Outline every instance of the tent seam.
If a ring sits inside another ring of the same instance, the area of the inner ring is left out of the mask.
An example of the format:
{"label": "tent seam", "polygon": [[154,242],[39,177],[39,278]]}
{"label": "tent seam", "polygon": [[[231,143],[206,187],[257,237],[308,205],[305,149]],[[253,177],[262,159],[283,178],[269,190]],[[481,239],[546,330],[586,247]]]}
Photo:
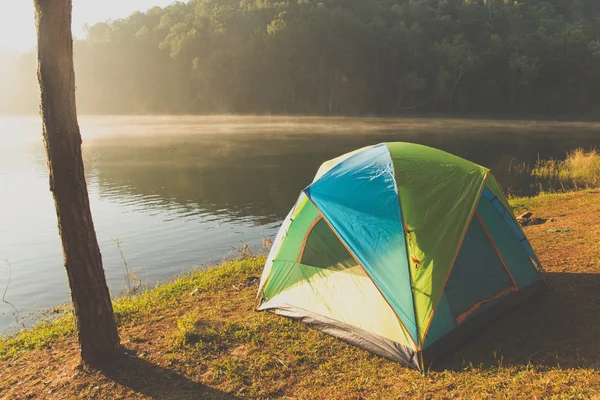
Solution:
{"label": "tent seam", "polygon": [[532,261],[535,267],[541,275],[545,274],[545,271],[536,253],[528,239],[521,225],[516,220],[514,216],[514,212],[511,207],[510,210],[506,208],[502,202],[495,195],[495,199],[489,200],[500,215],[504,220],[504,216],[497,209],[494,204],[494,200],[497,200],[504,213],[508,214],[517,227],[519,231],[523,236],[523,238],[518,240],[523,247],[523,242],[525,242],[531,247],[533,254],[536,258],[532,258],[528,253],[528,256]]}
{"label": "tent seam", "polygon": [[467,233],[468,229],[475,214],[476,208],[480,200],[483,193],[488,176],[491,170],[487,169],[484,176],[479,193],[474,204],[467,223],[465,227],[455,255],[443,284],[441,290],[440,294],[436,302],[426,328],[424,332],[422,340],[420,344],[421,346],[423,345],[438,307],[448,280],[453,269],[460,250],[462,246]]}
{"label": "tent seam", "polygon": [[503,290],[488,298],[478,302],[469,309],[461,314],[455,319],[458,324],[462,324],[466,319],[468,317],[478,310],[484,305],[490,302],[501,298],[506,295],[510,293],[516,292],[519,290],[512,286]]}
{"label": "tent seam", "polygon": [[301,263],[302,258],[304,254],[305,248],[310,234],[314,228],[321,219],[323,219],[323,217],[320,212],[319,214],[311,224],[308,228],[303,238],[301,246],[296,262]]}
{"label": "tent seam", "polygon": [[325,222],[326,222],[337,237],[357,263],[363,270],[368,278],[369,278],[384,300],[388,305],[394,315],[395,315],[401,326],[405,331],[415,346],[415,350],[418,351],[419,347],[417,343],[418,337],[416,342],[410,332],[406,327],[402,320],[399,316],[386,297],[384,296],[379,287],[375,282],[367,270],[358,259],[357,257],[337,231],[322,212],[320,209],[305,190],[304,192],[309,200],[317,210],[322,217]]}
{"label": "tent seam", "polygon": [[478,220],[482,226],[483,229],[486,235],[487,236],[504,268],[511,279],[512,282],[515,289],[518,290],[518,286],[512,274],[504,260],[500,251],[492,237],[483,219],[476,209],[475,215]]}
{"label": "tent seam", "polygon": [[395,177],[396,177],[396,173],[391,152],[388,146],[386,145],[390,159],[392,169],[393,179],[394,188],[397,195],[398,208],[401,220],[405,242],[406,263],[408,270],[408,274],[410,281],[411,298],[413,307],[413,314],[416,327],[417,331],[417,351],[421,351],[422,348],[421,343],[419,336],[419,327],[417,317],[416,306],[414,297],[413,284],[413,279],[412,272],[410,266],[410,258],[408,246],[407,233],[405,227],[406,227],[404,217],[402,210],[399,191]]}
{"label": "tent seam", "polygon": [[[275,251],[275,253],[271,262],[271,268],[272,270],[272,265],[280,252],[283,241],[287,235],[292,224],[294,220],[293,215],[297,208],[300,201],[302,195],[305,191],[301,191],[292,209],[289,214],[290,218],[289,224],[282,238],[282,240],[277,249],[271,249]],[[256,297],[256,302],[260,304],[260,303],[264,298],[264,290],[268,283],[271,276],[271,270],[266,277],[264,282],[259,286],[259,290]]]}

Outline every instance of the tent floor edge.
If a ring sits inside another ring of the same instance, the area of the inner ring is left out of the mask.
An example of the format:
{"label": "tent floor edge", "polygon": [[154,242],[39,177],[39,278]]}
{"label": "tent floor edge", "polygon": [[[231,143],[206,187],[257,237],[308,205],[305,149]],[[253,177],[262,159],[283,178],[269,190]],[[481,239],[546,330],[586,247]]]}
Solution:
{"label": "tent floor edge", "polygon": [[289,318],[307,325],[312,328],[339,339],[349,344],[360,348],[377,355],[411,368],[422,371],[419,355],[416,351],[403,345],[381,336],[356,327],[303,309],[298,307],[287,305],[278,305],[277,307],[269,308],[259,308],[258,311],[266,311]]}
{"label": "tent floor edge", "polygon": [[509,295],[498,303],[492,306],[483,312],[469,319],[461,324],[454,330],[437,340],[429,346],[422,350],[423,364],[424,369],[427,370],[436,366],[453,351],[457,350],[471,335],[484,328],[494,319],[514,308],[518,305],[543,293],[548,290],[548,286],[542,279],[532,284]]}

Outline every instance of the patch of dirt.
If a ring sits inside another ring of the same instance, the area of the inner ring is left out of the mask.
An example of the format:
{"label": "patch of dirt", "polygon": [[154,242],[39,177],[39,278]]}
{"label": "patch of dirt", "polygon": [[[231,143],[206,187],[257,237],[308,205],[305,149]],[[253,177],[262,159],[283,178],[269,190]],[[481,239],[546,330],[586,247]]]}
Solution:
{"label": "patch of dirt", "polygon": [[243,282],[236,284],[233,285],[234,289],[238,290],[242,288],[253,287],[258,287],[258,286],[260,282],[260,278],[253,276],[246,278]]}
{"label": "patch of dirt", "polygon": [[248,356],[250,352],[250,350],[249,346],[245,345],[241,345],[234,348],[230,351],[231,356],[235,358],[244,358]]}

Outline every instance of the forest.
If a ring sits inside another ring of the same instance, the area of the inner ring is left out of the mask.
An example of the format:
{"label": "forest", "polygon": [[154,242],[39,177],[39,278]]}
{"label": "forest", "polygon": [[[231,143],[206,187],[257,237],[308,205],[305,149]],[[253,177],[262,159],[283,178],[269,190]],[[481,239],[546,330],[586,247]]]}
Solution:
{"label": "forest", "polygon": [[[127,18],[87,26],[87,38],[75,42],[76,79],[79,111],[84,113],[113,114],[139,113],[188,114],[237,113],[244,114],[379,115],[428,114],[529,115],[575,115],[593,117],[600,109],[600,2],[595,0],[191,0],[132,14]],[[32,54],[21,58],[20,63],[34,63]],[[22,73],[31,74],[31,68],[17,68]]]}

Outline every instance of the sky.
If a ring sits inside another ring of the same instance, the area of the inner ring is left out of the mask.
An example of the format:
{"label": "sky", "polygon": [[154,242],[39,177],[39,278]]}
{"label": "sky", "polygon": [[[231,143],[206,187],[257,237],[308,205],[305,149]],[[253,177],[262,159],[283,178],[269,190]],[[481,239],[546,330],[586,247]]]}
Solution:
{"label": "sky", "polygon": [[[0,49],[4,49],[22,52],[34,49],[36,44],[36,34],[35,30],[33,0],[0,0],[0,9],[4,11],[0,12]],[[135,11],[145,11],[155,6],[165,7],[176,0],[73,0],[73,21],[72,28],[75,38],[83,38],[85,34],[83,27],[86,24],[90,25],[110,19],[116,19],[126,17]]]}

